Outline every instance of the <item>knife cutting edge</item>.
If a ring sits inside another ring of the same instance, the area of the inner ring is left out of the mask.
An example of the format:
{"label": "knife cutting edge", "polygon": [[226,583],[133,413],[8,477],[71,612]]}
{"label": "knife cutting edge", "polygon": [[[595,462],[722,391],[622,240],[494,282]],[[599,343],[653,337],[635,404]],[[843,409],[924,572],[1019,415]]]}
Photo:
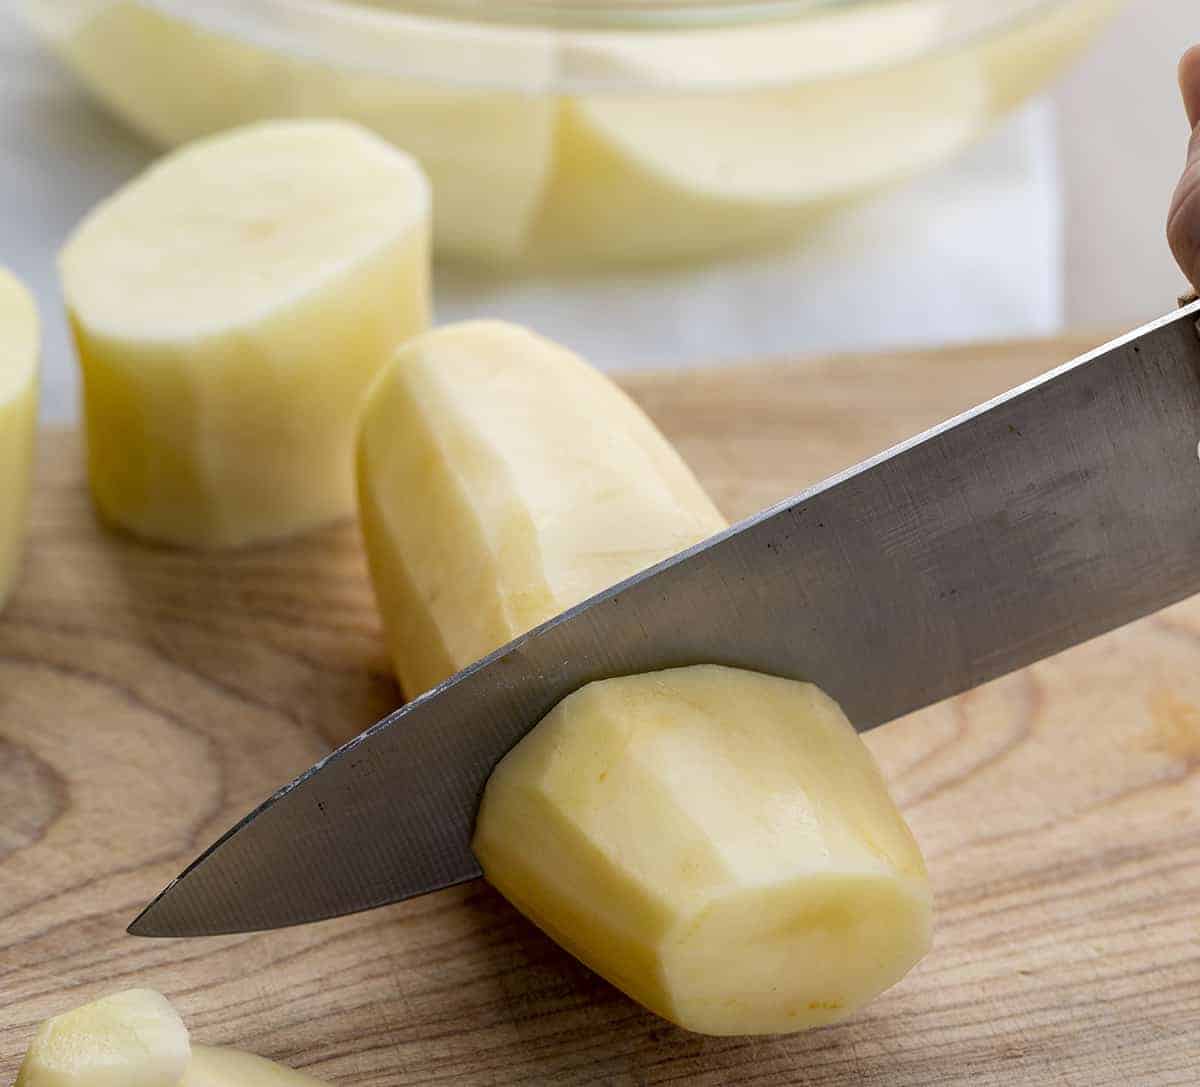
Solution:
{"label": "knife cutting edge", "polygon": [[988,681],[1200,592],[1200,306],[1198,302],[1079,358],[791,498],[585,602],[521,637],[382,720],[270,797],[189,866],[129,926],[136,935],[181,936],[252,931],[314,921],[387,904],[480,876],[469,846],[475,813],[486,779],[502,756],[562,698],[591,680],[704,661],[814,681],[835,698],[862,731]]}

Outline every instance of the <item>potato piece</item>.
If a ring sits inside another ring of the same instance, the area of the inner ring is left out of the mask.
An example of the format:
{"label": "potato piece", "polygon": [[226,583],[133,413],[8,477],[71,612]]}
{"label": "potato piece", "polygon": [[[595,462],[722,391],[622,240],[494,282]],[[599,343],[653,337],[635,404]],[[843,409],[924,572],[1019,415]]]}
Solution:
{"label": "potato piece", "polygon": [[162,994],[149,989],[134,989],[111,995],[47,1020],[39,1029],[20,1068],[15,1087],[176,1087],[191,1056],[187,1031],[178,1014]]}
{"label": "potato piece", "polygon": [[721,1035],[791,1032],[843,1018],[898,980],[928,951],[932,908],[923,859],[867,748],[834,702],[811,685],[717,666],[700,666],[593,683],[565,700],[498,765],[485,790],[473,847],[489,880],[525,914],[585,963],[658,1014],[692,1031]]}
{"label": "potato piece", "polygon": [[37,379],[39,344],[39,324],[35,305],[27,290],[10,274],[0,267],[0,609],[4,604],[12,589],[18,570],[26,524],[37,410]]}
{"label": "potato piece", "polygon": [[496,322],[472,322],[435,331],[407,345],[372,390],[360,433],[358,469],[361,520],[373,579],[397,673],[406,692],[412,697],[566,608],[724,528],[725,522],[673,448],[624,392],[573,354],[520,328]]}
{"label": "potato piece", "polygon": [[178,1087],[328,1087],[324,1081],[249,1053],[231,1049],[196,1045],[192,1049],[192,1058]]}
{"label": "potato piece", "polygon": [[688,258],[742,245],[778,240],[782,232],[803,227],[834,208],[947,159],[977,137],[987,120],[988,94],[978,66],[970,58],[957,55],[806,85],[705,96],[602,96],[565,102],[561,115],[556,167],[534,235],[534,246],[544,253],[620,262]]}
{"label": "potato piece", "polygon": [[[190,17],[162,11],[150,0],[120,0],[84,8],[74,24],[54,35],[59,52],[97,96],[156,143],[173,145],[259,119],[292,116],[338,117],[361,122],[416,157],[428,174],[434,191],[434,233],[438,251],[485,263],[512,260],[521,254],[552,163],[557,103],[547,94],[501,91],[519,71],[522,86],[544,87],[551,78],[555,55],[544,35],[518,35],[503,44],[461,24],[395,18],[377,26],[375,47],[380,57],[389,46],[395,55],[419,56],[424,71],[462,69],[464,51],[471,48],[471,80],[480,90],[443,81],[403,79],[321,62],[200,27]],[[62,19],[57,10],[42,21]]]}
{"label": "potato piece", "polygon": [[182,545],[220,548],[287,536],[350,513],[353,508],[353,436],[365,389],[400,342],[427,326],[430,191],[415,161],[359,127],[339,121],[264,123],[207,140],[173,154],[91,213],[70,239],[60,258],[63,284],[82,366],[91,486],[102,515],[142,537]]}

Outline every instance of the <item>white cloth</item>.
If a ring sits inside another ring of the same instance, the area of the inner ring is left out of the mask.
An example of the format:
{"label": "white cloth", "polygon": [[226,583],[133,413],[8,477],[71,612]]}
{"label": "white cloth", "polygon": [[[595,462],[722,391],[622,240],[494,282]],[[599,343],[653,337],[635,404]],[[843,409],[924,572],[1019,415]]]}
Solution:
{"label": "white cloth", "polygon": [[[573,279],[474,280],[450,270],[438,273],[437,311],[440,321],[492,315],[521,321],[578,349],[597,364],[610,369],[658,368],[815,351],[927,344],[1049,332],[1061,323],[1060,209],[1052,117],[1048,105],[1026,109],[954,164],[834,219],[789,251],[659,273],[625,272]],[[95,106],[56,63],[44,55],[10,6],[0,5],[0,260],[28,282],[40,299],[44,322],[43,418],[64,420],[76,417],[76,375],[54,272],[55,251],[88,207],[146,165],[154,151]]]}

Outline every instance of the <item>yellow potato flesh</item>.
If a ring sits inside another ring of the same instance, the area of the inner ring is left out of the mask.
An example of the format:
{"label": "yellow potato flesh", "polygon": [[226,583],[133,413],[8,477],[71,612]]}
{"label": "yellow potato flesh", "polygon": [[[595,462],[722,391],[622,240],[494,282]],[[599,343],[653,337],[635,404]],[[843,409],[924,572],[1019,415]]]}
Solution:
{"label": "yellow potato flesh", "polygon": [[811,685],[713,665],[595,682],[564,701],[500,763],[487,784],[473,846],[489,880],[530,918],[589,966],[658,1014],[690,1030],[719,1035],[791,1032],[842,1018],[899,980],[928,951],[932,910],[923,859],[869,752],[834,702]]}
{"label": "yellow potato flesh", "polygon": [[162,995],[152,990],[136,989],[114,994],[47,1020],[38,1030],[21,1067],[14,1087],[176,1087],[189,1061],[190,1049],[187,1031],[177,1013]]}
{"label": "yellow potato flesh", "polygon": [[469,51],[472,79],[486,89],[377,75],[368,69],[327,64],[195,26],[188,18],[161,11],[146,0],[122,0],[103,4],[58,38],[58,49],[93,92],[155,142],[174,145],[260,119],[287,117],[338,117],[364,124],[420,160],[435,190],[434,233],[439,252],[487,263],[514,259],[521,253],[552,162],[557,102],[545,95],[490,89],[488,65],[503,65],[502,77],[518,72],[533,85],[546,82],[552,60],[549,49],[536,40],[524,47],[471,48],[469,29],[448,24],[440,33],[428,20],[377,25],[374,46],[382,55],[391,41],[394,56],[415,55],[428,67],[443,53],[442,71],[460,70]]}
{"label": "yellow potato flesh", "polygon": [[328,1087],[325,1081],[246,1052],[231,1049],[196,1045],[192,1047],[192,1057],[177,1087]]}
{"label": "yellow potato flesh", "polygon": [[437,330],[407,345],[372,390],[360,433],[358,467],[361,521],[373,579],[398,677],[407,695],[415,696],[544,620],[725,527],[725,523],[681,459],[636,405],[610,381],[566,350],[521,329],[496,322],[476,322]]}
{"label": "yellow potato flesh", "polygon": [[13,588],[18,572],[26,527],[37,411],[37,383],[39,327],[35,305],[29,294],[12,275],[0,268],[0,608],[4,605]]}
{"label": "yellow potato flesh", "polygon": [[833,208],[949,158],[977,135],[987,116],[987,89],[976,62],[954,56],[807,85],[719,95],[709,99],[655,95],[599,97],[571,101],[562,110],[556,170],[534,235],[536,248],[566,258],[587,257],[604,261],[639,261],[694,257],[744,245],[770,241],[813,222]]}
{"label": "yellow potato flesh", "polygon": [[167,999],[153,990],[138,989],[117,993],[50,1019],[39,1028],[19,1072],[15,1087],[328,1087],[323,1081],[249,1053],[220,1047],[191,1046],[185,1025]]}
{"label": "yellow potato flesh", "polygon": [[366,387],[402,341],[428,325],[429,187],[415,162],[357,126],[339,122],[291,122],[256,125],[178,151],[96,209],[73,234],[61,257],[63,284],[82,369],[91,485],[103,516],[140,536],[178,545],[224,548],[291,535],[353,512],[353,439]]}

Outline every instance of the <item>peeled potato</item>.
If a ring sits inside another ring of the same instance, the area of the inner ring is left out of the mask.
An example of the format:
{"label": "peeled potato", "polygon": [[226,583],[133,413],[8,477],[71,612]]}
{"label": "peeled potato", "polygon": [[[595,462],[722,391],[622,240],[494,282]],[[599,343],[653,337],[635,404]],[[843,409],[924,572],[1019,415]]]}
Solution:
{"label": "peeled potato", "polygon": [[413,697],[534,626],[626,577],[726,527],[724,521],[682,460],[630,398],[571,352],[518,327],[496,322],[471,322],[434,331],[407,345],[375,385],[363,417],[358,456],[360,515],[374,585],[398,676],[406,693]]}
{"label": "peeled potato", "polygon": [[400,343],[428,325],[430,197],[427,182],[413,159],[355,125],[340,121],[263,123],[204,141],[174,153],[89,214],[60,255],[62,279],[83,375],[90,479],[96,504],[107,519],[142,537],[184,546],[226,547],[289,536],[353,511],[353,439],[364,392]]}
{"label": "peeled potato", "polygon": [[535,233],[535,245],[543,252],[615,262],[683,258],[778,238],[781,231],[802,226],[840,204],[942,161],[976,137],[987,119],[988,93],[980,68],[970,57],[957,55],[813,84],[715,95],[598,96],[565,103],[561,114],[557,164]]}
{"label": "peeled potato", "polygon": [[10,274],[0,267],[0,608],[4,604],[13,586],[19,565],[26,524],[37,410],[37,384],[39,325],[35,304],[26,289]]}
{"label": "peeled potato", "polygon": [[232,1049],[193,1045],[191,1061],[177,1087],[327,1087],[325,1081],[251,1054]]}
{"label": "peeled potato", "polygon": [[718,1035],[790,1032],[841,1019],[900,979],[928,951],[932,905],[922,857],[867,749],[835,703],[812,685],[711,665],[595,682],[560,703],[499,765],[487,783],[473,846],[488,879],[526,915],[585,963],[659,1015],[693,1031]]}
{"label": "peeled potato", "polygon": [[187,1030],[172,1005],[159,993],[146,989],[134,989],[108,996],[47,1020],[39,1029],[20,1068],[15,1087],[176,1087],[189,1061],[190,1049]]}
{"label": "peeled potato", "polygon": [[[715,1034],[790,1032],[843,1017],[902,977],[928,948],[931,906],[923,860],[869,752],[834,702],[810,685],[726,668],[703,666],[593,683],[565,700],[502,761],[487,783],[473,846],[487,876],[515,905],[579,958],[647,1007],[691,1030]],[[411,343],[377,382],[365,412],[359,450],[360,511],[374,580],[397,670],[407,692],[416,694],[557,612],[720,529],[723,520],[668,443],[623,393],[567,351],[510,325],[476,323],[440,330]]]}

